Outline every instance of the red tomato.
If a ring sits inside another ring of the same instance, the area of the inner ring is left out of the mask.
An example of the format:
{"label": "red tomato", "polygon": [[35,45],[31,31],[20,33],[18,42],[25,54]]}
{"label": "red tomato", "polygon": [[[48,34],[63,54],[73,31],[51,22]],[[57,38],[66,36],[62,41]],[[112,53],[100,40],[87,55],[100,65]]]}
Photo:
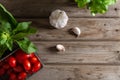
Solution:
{"label": "red tomato", "polygon": [[10,73],[9,77],[10,75],[9,79],[12,80],[16,80],[17,78],[15,73]]}
{"label": "red tomato", "polygon": [[0,62],[0,66],[4,65],[3,64],[3,62]]}
{"label": "red tomato", "polygon": [[16,72],[22,72],[23,70],[22,65],[21,67],[20,65],[15,67],[12,69]]}
{"label": "red tomato", "polygon": [[34,53],[30,53],[32,54],[27,54],[27,57],[30,58],[35,56]]}
{"label": "red tomato", "polygon": [[20,50],[16,51],[16,55],[15,56],[17,60],[19,63],[23,63],[24,60],[28,58],[28,55],[26,53],[19,49]]}
{"label": "red tomato", "polygon": [[32,72],[37,72],[41,67],[41,66],[40,62],[37,62],[33,65]]}
{"label": "red tomato", "polygon": [[25,61],[24,59],[23,65],[25,70],[28,71],[31,69],[31,65],[30,61],[26,59]]}
{"label": "red tomato", "polygon": [[19,72],[18,79],[20,80],[25,79],[27,77],[27,73],[25,72],[21,72],[20,74]]}
{"label": "red tomato", "polygon": [[7,73],[9,76],[12,71],[12,69],[8,69],[10,70],[7,70]]}
{"label": "red tomato", "polygon": [[30,58],[30,62],[33,63],[34,63],[38,62],[38,60],[36,56],[34,56]]}
{"label": "red tomato", "polygon": [[6,71],[2,68],[0,68],[0,76],[2,76],[5,72]]}
{"label": "red tomato", "polygon": [[26,80],[24,79],[16,79],[19,80]]}
{"label": "red tomato", "polygon": [[6,70],[10,68],[9,63],[8,65],[7,63],[3,65],[3,68]]}
{"label": "red tomato", "polygon": [[11,55],[8,59],[9,64],[11,67],[15,67],[16,65],[16,59],[12,56]]}

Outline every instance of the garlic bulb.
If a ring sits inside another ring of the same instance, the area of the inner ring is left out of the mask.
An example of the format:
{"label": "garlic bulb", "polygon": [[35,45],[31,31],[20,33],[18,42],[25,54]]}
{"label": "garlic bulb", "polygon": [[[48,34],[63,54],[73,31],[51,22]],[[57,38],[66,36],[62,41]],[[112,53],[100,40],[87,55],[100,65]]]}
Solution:
{"label": "garlic bulb", "polygon": [[49,21],[51,25],[52,26],[58,29],[64,28],[67,24],[68,20],[68,16],[67,16],[66,12],[58,9],[58,10],[53,11],[50,16],[49,19]]}
{"label": "garlic bulb", "polygon": [[56,44],[56,49],[59,51],[65,52],[65,47],[63,45],[59,44],[57,46]]}
{"label": "garlic bulb", "polygon": [[79,27],[75,27],[71,29],[74,34],[78,37],[80,36],[81,32],[80,28]]}

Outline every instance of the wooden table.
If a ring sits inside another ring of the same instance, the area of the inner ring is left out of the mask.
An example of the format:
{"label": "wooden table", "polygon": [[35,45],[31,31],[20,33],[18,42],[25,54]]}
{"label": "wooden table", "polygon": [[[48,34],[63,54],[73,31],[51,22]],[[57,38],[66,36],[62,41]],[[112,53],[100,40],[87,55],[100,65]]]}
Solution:
{"label": "wooden table", "polygon": [[[74,2],[74,0],[0,0],[1,4],[2,2],[6,8],[20,21],[32,21],[34,26],[38,29],[38,33],[30,37],[31,40],[37,45],[38,49],[39,56],[40,56],[44,64],[45,64],[43,69],[28,79],[29,80],[120,80],[120,27],[120,0],[114,5],[110,7],[108,12],[106,14],[102,15],[96,15],[95,17],[91,16],[88,10],[86,9],[79,9]],[[48,17],[53,10],[55,10],[56,9],[61,9],[66,11],[69,17],[69,20],[68,24],[65,28],[60,30],[54,29],[50,26]],[[82,32],[81,36],[77,38],[73,35],[68,32],[68,30],[73,27],[77,27],[81,28]],[[61,44],[65,45],[66,49],[67,50],[63,53],[61,52],[57,52],[54,47],[57,44]]]}

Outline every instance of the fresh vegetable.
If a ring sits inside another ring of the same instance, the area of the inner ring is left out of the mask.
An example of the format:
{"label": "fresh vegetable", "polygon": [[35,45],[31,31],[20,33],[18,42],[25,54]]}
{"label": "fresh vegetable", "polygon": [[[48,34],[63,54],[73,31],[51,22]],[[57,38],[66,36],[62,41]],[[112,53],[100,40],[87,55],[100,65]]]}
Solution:
{"label": "fresh vegetable", "polygon": [[116,3],[117,0],[75,0],[76,4],[77,2],[78,7],[82,8],[87,7],[91,12],[91,13],[93,16],[97,13],[105,13],[108,9],[109,6]]}
{"label": "fresh vegetable", "polygon": [[51,25],[52,26],[57,29],[60,29],[65,28],[66,24],[67,25],[69,17],[68,19],[68,16],[65,11],[57,9],[58,10],[53,11],[49,17],[49,22]]}
{"label": "fresh vegetable", "polygon": [[37,62],[33,65],[32,72],[36,72],[41,68],[41,64],[38,62]]}
{"label": "fresh vegetable", "polygon": [[31,69],[31,65],[30,61],[26,59],[23,63],[23,65],[26,71],[29,71]]}
{"label": "fresh vegetable", "polygon": [[[0,80],[1,80],[1,76],[3,79],[3,77],[7,77],[5,76],[7,75],[9,79],[4,79],[7,80],[26,80],[27,76],[30,75],[31,75],[36,72],[42,68],[42,65],[38,58],[34,53],[28,54],[27,54],[23,51],[19,49],[17,51],[11,55],[1,62],[0,63]],[[19,61],[22,60],[21,62]]]}
{"label": "fresh vegetable", "polygon": [[11,67],[15,67],[16,65],[16,59],[12,56],[11,55],[8,59],[9,64]]}
{"label": "fresh vegetable", "polygon": [[10,68],[9,64],[7,63],[3,65],[3,68],[6,70]]}
{"label": "fresh vegetable", "polygon": [[17,25],[17,21],[16,20],[12,15],[10,12],[9,13],[1,3],[0,6],[0,23],[2,21],[11,23],[11,25],[13,28]]}
{"label": "fresh vegetable", "polygon": [[27,77],[27,73],[25,72],[21,72],[20,74],[19,72],[18,79],[21,79],[19,80],[24,79]]}
{"label": "fresh vegetable", "polygon": [[12,15],[12,14],[5,9],[1,3],[0,5],[0,57],[2,57],[2,56],[5,52],[5,51],[9,49],[11,51],[12,51],[14,46],[13,44],[17,44],[22,50],[28,54],[33,53],[31,52],[36,52],[36,50],[37,50],[35,46],[27,37],[27,36],[32,34],[36,32],[36,29],[35,29],[31,27],[29,27],[31,23],[32,22],[17,22],[16,20]]}
{"label": "fresh vegetable", "polygon": [[56,46],[56,50],[58,50],[60,52],[65,52],[65,50],[66,50],[64,45],[60,44],[57,44]]}
{"label": "fresh vegetable", "polygon": [[15,73],[10,73],[9,77],[10,75],[10,79],[8,80],[17,80],[17,78]]}
{"label": "fresh vegetable", "polygon": [[[23,63],[25,59],[26,60],[28,58],[28,54],[27,54],[20,49],[15,52],[15,56],[17,60],[19,63]],[[21,58],[21,56],[22,56],[22,57]]]}
{"label": "fresh vegetable", "polygon": [[10,73],[14,72],[11,70],[13,69],[10,69],[5,72],[7,73],[5,74],[10,75]]}
{"label": "fresh vegetable", "polygon": [[30,53],[32,54],[27,54],[27,57],[30,58],[34,57],[35,56],[34,53]]}
{"label": "fresh vegetable", "polygon": [[5,70],[1,68],[0,69],[0,76],[2,76],[5,72]]}
{"label": "fresh vegetable", "polygon": [[12,69],[16,72],[22,72],[23,70],[23,68],[19,65],[15,67]]}
{"label": "fresh vegetable", "polygon": [[37,57],[34,56],[30,58],[30,62],[33,64],[37,62],[38,61]]}
{"label": "fresh vegetable", "polygon": [[81,33],[81,29],[78,27],[73,27],[75,28],[71,28],[71,32],[72,32],[78,37],[79,37]]}

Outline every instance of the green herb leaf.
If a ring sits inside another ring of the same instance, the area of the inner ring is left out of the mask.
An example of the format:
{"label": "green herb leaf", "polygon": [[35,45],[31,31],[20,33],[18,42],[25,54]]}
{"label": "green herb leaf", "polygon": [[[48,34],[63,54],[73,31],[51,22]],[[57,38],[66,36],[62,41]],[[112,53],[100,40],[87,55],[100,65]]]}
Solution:
{"label": "green herb leaf", "polygon": [[9,49],[11,51],[12,51],[13,45],[13,44],[17,44],[16,43],[20,46],[21,49],[27,53],[37,52],[35,51],[37,50],[34,44],[30,41],[28,40],[30,39],[24,38],[31,34],[35,33],[36,31],[36,29],[32,28],[29,27],[31,23],[32,22],[25,22],[17,23],[17,22],[13,16],[12,15],[12,14],[7,11],[3,6],[3,5],[0,4],[0,58],[5,52],[5,51]]}
{"label": "green herb leaf", "polygon": [[1,3],[0,5],[0,22],[3,21],[5,21],[11,23],[13,29],[17,24],[17,22],[10,12],[7,11]]}
{"label": "green herb leaf", "polygon": [[102,0],[101,1],[101,2],[98,0],[94,0],[90,2],[92,3],[89,4],[89,9],[90,9],[92,14],[101,13],[105,13],[108,9],[108,5],[105,5],[103,1],[102,3]]}
{"label": "green herb leaf", "polygon": [[116,2],[116,0],[75,0],[75,1],[78,5],[78,7],[82,8],[86,6],[89,10],[90,8],[91,14],[95,16],[95,14],[99,13],[103,14],[103,13],[107,12],[109,5],[115,4]]}
{"label": "green herb leaf", "polygon": [[29,27],[31,23],[32,22],[20,22],[22,23],[18,23],[17,27],[13,30],[14,33],[19,32],[21,32],[22,30],[22,32],[27,30]]}
{"label": "green herb leaf", "polygon": [[29,35],[36,33],[36,29],[34,28],[29,28],[25,31],[22,31],[14,35],[13,38],[17,40],[23,39],[23,38],[28,36]]}
{"label": "green herb leaf", "polygon": [[11,52],[12,50],[13,45],[13,41],[10,37],[10,39],[8,39],[6,43],[5,43],[7,47],[8,47]]}
{"label": "green herb leaf", "polygon": [[116,0],[104,0],[104,4],[107,5],[111,5],[116,3]]}
{"label": "green herb leaf", "polygon": [[86,4],[87,4],[91,1],[89,0],[76,0],[74,1],[78,3],[78,7],[82,7],[82,8],[86,6]]}
{"label": "green herb leaf", "polygon": [[0,28],[0,32],[12,33],[10,32],[12,31],[11,24],[10,23],[3,21],[2,20]]}
{"label": "green herb leaf", "polygon": [[8,37],[7,37],[6,33],[1,33],[0,36],[0,45],[4,45],[6,42]]}
{"label": "green herb leaf", "polygon": [[0,45],[1,45],[5,44],[10,36],[11,26],[8,22],[2,22],[0,26]]}
{"label": "green herb leaf", "polygon": [[20,48],[24,51],[29,54],[29,53],[36,52],[37,49],[34,44],[30,41],[28,40],[30,39],[24,38],[23,40],[17,41],[18,44]]}

